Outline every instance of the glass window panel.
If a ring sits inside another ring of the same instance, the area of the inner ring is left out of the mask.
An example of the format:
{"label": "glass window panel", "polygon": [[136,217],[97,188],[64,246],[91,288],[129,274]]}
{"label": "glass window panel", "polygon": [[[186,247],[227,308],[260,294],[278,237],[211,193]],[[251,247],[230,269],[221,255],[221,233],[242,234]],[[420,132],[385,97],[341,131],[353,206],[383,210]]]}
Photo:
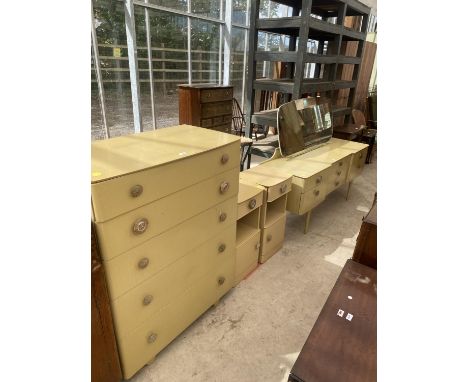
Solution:
{"label": "glass window panel", "polygon": [[188,10],[187,1],[188,0],[149,0],[149,3],[166,7],[178,10],[186,11]]}
{"label": "glass window panel", "polygon": [[103,0],[94,0],[94,17],[98,46],[99,58],[104,90],[107,121],[111,137],[116,136],[129,134],[134,132],[134,128],[128,60],[127,42],[126,38],[124,8],[124,2]]}
{"label": "glass window panel", "polygon": [[101,139],[106,138],[106,135],[103,121],[103,117],[101,108],[99,90],[97,80],[95,64],[94,59],[94,54],[92,49],[91,54],[91,136],[92,140]]}
{"label": "glass window panel", "polygon": [[205,21],[193,19],[191,23],[191,46],[192,50],[191,54],[192,64],[192,83],[217,83],[219,76],[219,47],[220,41],[219,25]]}
{"label": "glass window panel", "polygon": [[[156,128],[178,125],[178,101],[177,84],[188,83],[187,22],[187,17],[148,8],[151,40],[151,47],[156,115]],[[145,129],[152,129],[151,95],[146,36],[145,12],[143,7],[135,6],[135,24],[137,39],[139,63],[140,93],[142,113]]]}
{"label": "glass window panel", "polygon": [[244,71],[244,59],[245,37],[245,31],[240,28],[233,27],[231,35],[231,83],[234,87],[234,96],[242,107],[242,94]]}
{"label": "glass window panel", "polygon": [[221,2],[223,3],[223,9],[225,0],[191,0],[191,13],[195,14],[202,15],[218,19],[220,18]]}
{"label": "glass window panel", "polygon": [[259,14],[259,18],[275,18],[284,17],[292,14],[292,8],[280,4],[273,1],[265,0],[261,0],[260,3]]}
{"label": "glass window panel", "polygon": [[232,0],[232,22],[237,24],[246,25],[247,25],[247,0]]}

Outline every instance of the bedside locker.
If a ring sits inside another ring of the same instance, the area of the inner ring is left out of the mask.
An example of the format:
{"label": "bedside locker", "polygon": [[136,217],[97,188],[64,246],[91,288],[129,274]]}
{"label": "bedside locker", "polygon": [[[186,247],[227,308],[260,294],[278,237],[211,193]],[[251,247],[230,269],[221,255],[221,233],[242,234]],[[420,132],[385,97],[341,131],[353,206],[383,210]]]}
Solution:
{"label": "bedside locker", "polygon": [[124,378],[130,378],[189,325],[228,291],[234,285],[235,275],[237,201],[239,183],[239,137],[188,125],[183,125],[100,141],[92,142],[92,208],[107,280]]}
{"label": "bedside locker", "polygon": [[264,172],[260,165],[256,167],[240,173],[240,182],[252,185],[262,186],[264,190],[263,203],[260,212],[261,244],[259,262],[264,263],[280,249],[282,248],[283,244],[285,228],[287,195],[290,192],[292,183],[292,177],[283,175],[272,175],[267,172]]}

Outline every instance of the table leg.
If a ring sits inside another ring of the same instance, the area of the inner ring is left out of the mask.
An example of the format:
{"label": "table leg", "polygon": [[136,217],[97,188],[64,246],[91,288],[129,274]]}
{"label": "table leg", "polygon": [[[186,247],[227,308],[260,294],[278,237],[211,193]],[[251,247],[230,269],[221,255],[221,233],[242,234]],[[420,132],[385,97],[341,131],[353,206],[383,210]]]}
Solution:
{"label": "table leg", "polygon": [[311,210],[310,210],[306,213],[305,217],[304,228],[304,234],[307,234],[309,229],[309,225],[311,213]]}
{"label": "table leg", "polygon": [[352,181],[351,181],[348,183],[348,187],[346,196],[346,200],[350,199],[349,198],[349,195],[352,183]]}

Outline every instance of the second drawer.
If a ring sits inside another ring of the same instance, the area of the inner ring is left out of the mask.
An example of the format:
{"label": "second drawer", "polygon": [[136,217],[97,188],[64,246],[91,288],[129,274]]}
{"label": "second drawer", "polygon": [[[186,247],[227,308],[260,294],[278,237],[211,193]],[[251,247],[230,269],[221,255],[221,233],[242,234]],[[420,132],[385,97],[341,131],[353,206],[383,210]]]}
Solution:
{"label": "second drawer", "polygon": [[259,261],[261,263],[265,262],[272,256],[282,247],[284,238],[285,228],[286,214],[284,213],[282,217],[277,220],[263,230],[261,253]]}

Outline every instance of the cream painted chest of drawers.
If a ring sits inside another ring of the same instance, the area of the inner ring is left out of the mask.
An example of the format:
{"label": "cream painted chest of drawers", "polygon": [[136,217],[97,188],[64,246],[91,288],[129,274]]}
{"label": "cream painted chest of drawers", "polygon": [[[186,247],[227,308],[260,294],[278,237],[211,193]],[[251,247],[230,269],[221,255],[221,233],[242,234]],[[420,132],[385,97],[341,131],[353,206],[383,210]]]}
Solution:
{"label": "cream painted chest of drawers", "polygon": [[235,270],[237,203],[239,180],[239,137],[197,127],[182,125],[149,132],[92,142],[92,209],[108,283],[121,361],[125,379],[131,377],[234,285]]}

